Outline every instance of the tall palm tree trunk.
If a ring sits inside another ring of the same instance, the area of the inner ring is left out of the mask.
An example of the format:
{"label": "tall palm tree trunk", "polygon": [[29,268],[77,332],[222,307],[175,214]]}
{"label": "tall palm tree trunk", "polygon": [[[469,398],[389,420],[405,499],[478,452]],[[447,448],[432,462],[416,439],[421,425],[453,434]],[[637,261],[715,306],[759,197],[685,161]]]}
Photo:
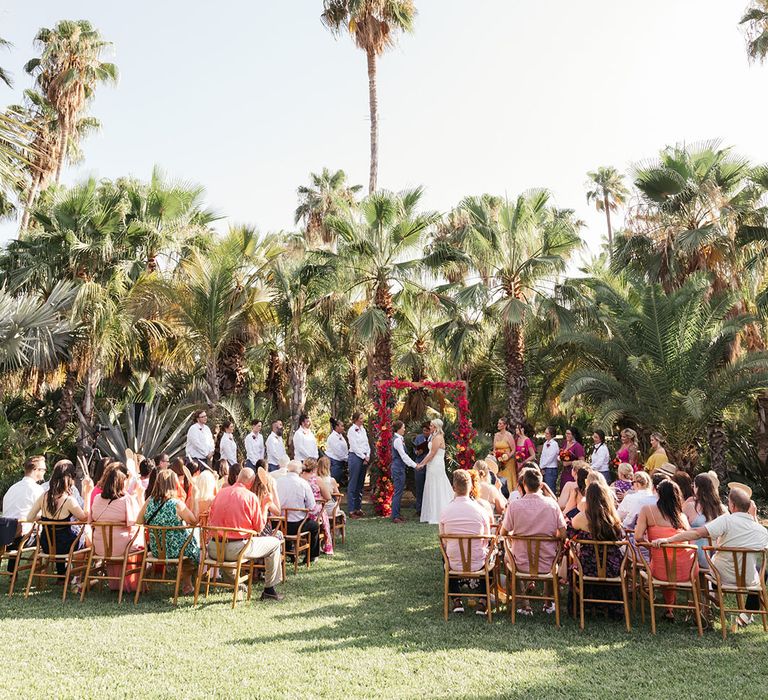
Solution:
{"label": "tall palm tree trunk", "polygon": [[386,282],[380,282],[377,287],[374,302],[375,306],[385,314],[387,319],[387,329],[375,342],[372,360],[373,368],[371,373],[369,364],[369,380],[371,397],[375,397],[375,382],[380,379],[392,379],[392,320],[394,316],[394,309],[390,291]]}
{"label": "tall palm tree trunk", "polygon": [[608,237],[609,257],[610,259],[612,256],[612,244],[613,240],[608,196],[607,192],[604,191],[604,195],[603,200],[606,216]]}
{"label": "tall palm tree trunk", "polygon": [[525,422],[528,388],[528,382],[525,373],[524,348],[524,338],[521,324],[505,324],[504,332],[505,383],[507,392],[507,403],[508,419],[512,426]]}
{"label": "tall palm tree trunk", "polygon": [[62,132],[61,137],[61,145],[56,165],[55,182],[58,185],[60,181],[62,171],[67,152],[68,142],[70,137],[71,127],[71,121],[69,116],[65,110],[63,118]]}
{"label": "tall palm tree trunk", "polygon": [[66,376],[58,406],[59,411],[56,421],[56,428],[57,432],[61,432],[72,422],[74,411],[74,396],[77,384],[77,369],[73,362],[67,366],[66,372]]}
{"label": "tall palm tree trunk", "polygon": [[758,395],[756,402],[756,411],[757,415],[756,428],[756,432],[757,452],[759,458],[764,467],[768,462],[768,392],[764,392]]}
{"label": "tall palm tree trunk", "polygon": [[378,156],[378,116],[377,99],[376,76],[376,55],[373,49],[367,49],[367,62],[369,86],[370,135],[370,164],[369,187],[369,194],[375,193],[377,186]]}
{"label": "tall palm tree trunk", "polygon": [[715,471],[722,483],[727,479],[727,458],[728,436],[721,421],[717,421],[709,425],[707,429],[707,440],[709,449],[710,463],[710,468]]}
{"label": "tall palm tree trunk", "polygon": [[31,214],[41,186],[42,178],[42,173],[38,172],[32,180],[23,213],[20,225],[20,232],[23,232],[28,226]]}
{"label": "tall palm tree trunk", "polygon": [[220,398],[219,377],[216,358],[214,356],[208,360],[206,367],[206,379],[208,386],[208,400],[211,405],[218,403]]}
{"label": "tall palm tree trunk", "polygon": [[292,428],[291,436],[294,428],[298,426],[298,421],[299,417],[304,411],[306,406],[307,390],[307,377],[308,371],[307,364],[299,359],[294,359],[289,362],[288,371],[291,389],[290,407]]}

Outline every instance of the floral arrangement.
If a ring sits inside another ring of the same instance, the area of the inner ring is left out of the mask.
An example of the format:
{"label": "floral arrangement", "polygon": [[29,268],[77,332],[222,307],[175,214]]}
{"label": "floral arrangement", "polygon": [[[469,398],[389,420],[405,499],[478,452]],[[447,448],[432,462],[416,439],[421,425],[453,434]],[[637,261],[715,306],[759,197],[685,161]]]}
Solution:
{"label": "floral arrangement", "polygon": [[611,463],[614,468],[617,469],[622,462],[618,457],[614,457]]}
{"label": "floral arrangement", "polygon": [[522,448],[517,448],[515,452],[515,460],[517,464],[522,464],[528,458],[528,454],[526,450]]}
{"label": "floral arrangement", "polygon": [[411,382],[406,380],[392,379],[377,382],[376,411],[374,426],[376,441],[376,453],[379,473],[373,495],[376,513],[383,516],[391,515],[391,501],[394,490],[390,474],[392,434],[391,426],[394,401],[391,390],[419,388],[444,391],[447,397],[455,402],[458,416],[458,427],[452,436],[457,442],[457,458],[460,468],[469,469],[474,465],[475,455],[471,442],[478,432],[472,427],[465,381],[438,382],[434,381]]}
{"label": "floral arrangement", "polygon": [[500,462],[507,462],[510,458],[509,453],[503,448],[496,448],[494,452],[496,459]]}
{"label": "floral arrangement", "polygon": [[559,455],[559,459],[562,461],[569,462],[573,460],[573,456],[569,450],[564,448],[560,450]]}

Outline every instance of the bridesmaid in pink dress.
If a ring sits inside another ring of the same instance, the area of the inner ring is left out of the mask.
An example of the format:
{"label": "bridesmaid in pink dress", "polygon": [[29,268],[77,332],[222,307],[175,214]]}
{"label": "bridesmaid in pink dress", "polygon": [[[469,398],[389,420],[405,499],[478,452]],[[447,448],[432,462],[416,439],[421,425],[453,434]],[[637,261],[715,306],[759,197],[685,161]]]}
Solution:
{"label": "bridesmaid in pink dress", "polygon": [[536,453],[535,446],[532,440],[528,437],[528,433],[533,431],[529,427],[523,424],[518,424],[515,428],[515,463],[516,471],[518,476],[524,467],[528,464],[536,461]]}
{"label": "bridesmaid in pink dress", "polygon": [[563,469],[562,470],[560,486],[562,492],[563,486],[570,481],[575,481],[572,470],[573,462],[583,460],[585,455],[585,451],[580,441],[580,435],[578,431],[575,427],[568,427],[565,432],[565,442],[561,451],[561,455],[567,452],[571,458],[567,460],[561,459]]}
{"label": "bridesmaid in pink dress", "polygon": [[637,434],[634,430],[627,428],[620,432],[621,447],[617,452],[617,459],[621,462],[630,464],[635,472],[642,470],[642,466],[639,460],[639,448]]}
{"label": "bridesmaid in pink dress", "polygon": [[[129,560],[129,568],[134,568],[139,561],[144,545],[142,532],[132,541],[138,529],[136,520],[142,504],[138,502],[138,494],[144,495],[142,489],[136,489],[137,497],[126,494],[126,484],[128,476],[126,467],[120,463],[111,463],[104,475],[102,491],[94,500],[89,520],[93,524],[100,523],[122,523],[112,529],[112,556],[122,556],[129,545],[137,554]],[[104,529],[96,526],[91,531],[95,556],[104,556],[106,550],[103,539]],[[139,573],[126,576],[124,591],[134,591],[138,583]],[[111,577],[120,577],[121,564],[107,564],[107,575]],[[119,590],[119,580],[108,580],[110,589]]]}

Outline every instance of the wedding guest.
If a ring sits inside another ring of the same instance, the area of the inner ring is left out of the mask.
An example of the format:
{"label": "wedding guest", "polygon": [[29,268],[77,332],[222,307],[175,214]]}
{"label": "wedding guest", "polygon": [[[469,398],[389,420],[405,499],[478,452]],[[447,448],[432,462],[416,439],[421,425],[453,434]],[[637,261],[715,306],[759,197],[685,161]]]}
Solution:
{"label": "wedding guest", "polygon": [[104,457],[94,461],[92,465],[90,476],[94,484],[94,486],[90,496],[92,506],[94,498],[101,493],[103,477],[106,469],[112,461],[112,459],[108,457]]}
{"label": "wedding guest", "polygon": [[[195,526],[198,521],[197,514],[192,511],[178,495],[182,490],[176,473],[169,468],[158,471],[152,492],[136,518],[136,523],[151,526],[166,527]],[[199,561],[200,551],[197,543],[193,537],[184,551],[185,558],[182,565],[182,594],[189,595],[194,591],[191,579]],[[189,536],[191,528],[184,530],[172,530],[167,532],[165,556],[170,559],[179,557],[185,542]],[[154,556],[160,556],[155,532],[150,531],[149,542],[145,542]]]}
{"label": "wedding guest", "polygon": [[349,451],[348,445],[344,435],[344,425],[343,421],[331,417],[330,421],[331,431],[328,437],[325,451],[325,455],[330,459],[331,473],[337,484],[341,484],[344,479],[346,471]]}
{"label": "wedding guest", "polygon": [[[655,490],[653,486],[651,476],[646,472],[635,472],[632,478],[632,490],[626,493],[619,506],[617,511],[622,523],[623,527],[634,529],[640,512],[643,506],[656,503],[657,497]],[[665,475],[659,475],[659,482],[667,478]]]}
{"label": "wedding guest", "polygon": [[621,447],[617,452],[617,457],[621,463],[628,463],[633,467],[633,471],[637,471],[641,468],[639,457],[639,445],[636,431],[627,427],[620,432]]}
{"label": "wedding guest", "polygon": [[645,464],[645,468],[649,473],[653,473],[656,468],[664,464],[669,462],[665,447],[666,447],[666,442],[662,434],[658,432],[653,432],[650,437],[652,452]]}
{"label": "wedding guest", "polygon": [[231,465],[230,464],[227,476],[227,486],[232,486],[236,483],[240,473],[243,467],[239,462],[235,464]]}
{"label": "wedding guest", "polygon": [[631,464],[624,462],[619,464],[617,471],[617,478],[611,485],[616,497],[616,502],[621,503],[627,493],[631,491],[633,487],[632,475],[635,473]]}
{"label": "wedding guest", "polygon": [[[714,481],[709,473],[701,473],[694,478],[692,486],[692,495],[684,501],[683,512],[686,516],[692,529],[701,527],[711,522],[721,515],[726,514],[728,511],[721,501]],[[709,540],[704,538],[694,541],[698,548],[698,559],[700,568],[705,569],[709,567],[703,547],[709,545]]]}
{"label": "wedding guest", "polygon": [[[82,542],[79,538],[79,533],[70,526],[70,521],[87,522],[90,505],[90,492],[93,487],[92,481],[86,477],[83,482],[84,507],[74,495],[74,478],[70,470],[61,464],[64,460],[56,464],[61,468],[54,470],[50,480],[48,490],[40,494],[31,507],[25,519],[32,522],[40,517],[43,521],[61,523],[54,526],[54,547],[58,554],[68,553],[74,542],[79,550]],[[44,553],[49,554],[51,544],[46,532],[41,541],[41,548]],[[56,571],[58,575],[64,575],[66,571],[66,562],[56,560]]]}
{"label": "wedding guest", "polygon": [[[316,501],[309,483],[301,478],[302,464],[297,460],[292,460],[287,463],[287,474],[277,481],[277,491],[282,509],[306,509],[312,512],[316,506]],[[303,526],[303,532],[310,532],[310,561],[316,558],[319,554],[319,543],[318,522],[307,518]],[[304,513],[293,511],[288,514],[286,527],[287,535],[296,535],[301,524],[304,519]]]}
{"label": "wedding guest", "polygon": [[237,445],[234,438],[234,421],[227,420],[222,423],[219,439],[219,451],[221,459],[226,459],[229,464],[233,464],[237,462]]}
{"label": "wedding guest", "polygon": [[175,473],[177,477],[177,481],[179,489],[178,496],[187,506],[191,511],[194,507],[193,497],[193,484],[190,473],[183,458],[177,456],[170,464],[169,469]]}
{"label": "wedding guest", "polygon": [[155,466],[153,461],[148,458],[140,460],[139,469],[139,478],[140,486],[143,491],[146,491],[149,483],[150,474]]}
{"label": "wedding guest", "polygon": [[[583,468],[588,469],[589,465],[585,462],[581,460],[577,460],[567,463],[569,467],[563,467],[563,471],[561,475],[561,486],[558,501],[559,505],[564,512],[572,496],[570,492],[577,487],[577,476],[580,469]],[[568,472],[566,479],[566,471]]]}
{"label": "wedding guest", "polygon": [[158,470],[168,469],[170,465],[170,459],[168,453],[162,452],[164,453],[160,453],[153,458],[153,462]]}
{"label": "wedding guest", "polygon": [[680,488],[682,496],[684,502],[693,497],[693,480],[689,474],[678,469],[671,478]]}
{"label": "wedding guest", "polygon": [[499,467],[498,471],[498,475],[508,483],[510,491],[517,488],[517,472],[514,459],[515,451],[515,437],[508,429],[508,422],[506,417],[499,417],[497,424],[497,431],[494,436],[493,443],[493,451]]}
{"label": "wedding guest", "polygon": [[[542,479],[539,470],[525,469],[521,474],[521,484],[525,495],[518,500],[509,502],[499,530],[499,535],[565,537],[566,523],[562,512],[555,501],[541,493]],[[538,569],[538,573],[547,573],[551,570],[557,551],[556,543],[541,543]],[[529,573],[529,563],[526,542],[512,541],[512,553],[517,569],[522,572]],[[521,606],[517,612],[522,615],[533,615],[532,610],[526,598],[522,598],[520,602]],[[549,614],[554,612],[554,604],[550,603],[544,606],[544,611]]]}
{"label": "wedding guest", "polygon": [[401,498],[405,488],[406,478],[406,467],[411,467],[417,471],[426,470],[422,468],[416,469],[417,465],[406,452],[404,443],[405,425],[403,421],[397,420],[392,424],[393,438],[390,469],[394,490],[391,505],[391,519],[393,523],[401,523],[405,522],[400,513]]}
{"label": "wedding guest", "polygon": [[207,465],[209,461],[213,456],[215,445],[214,439],[210,429],[207,425],[207,412],[204,410],[198,410],[193,416],[193,422],[187,432],[186,447],[186,455],[189,460],[194,461],[198,461]]}
{"label": "wedding guest", "polygon": [[558,472],[558,459],[560,448],[556,438],[556,428],[553,426],[546,426],[544,433],[544,442],[541,449],[539,464],[546,484],[548,485],[552,492],[556,492]]}
{"label": "wedding guest", "polygon": [[[635,542],[672,538],[672,536],[690,529],[688,521],[682,510],[682,497],[678,485],[669,479],[664,479],[656,488],[658,498],[657,503],[643,506],[639,515],[635,532]],[[695,561],[695,553],[688,550],[676,550],[672,555],[675,560],[676,581],[681,582],[689,580],[692,567]],[[664,553],[655,548],[651,553],[650,567],[653,577],[663,581],[668,580]],[[676,598],[676,589],[666,588],[662,591],[666,605],[674,605]],[[674,613],[672,608],[667,608],[664,618],[674,622]]]}
{"label": "wedding guest", "polygon": [[581,437],[579,432],[575,427],[571,426],[566,429],[565,434],[565,441],[560,453],[560,458],[563,468],[560,487],[562,492],[564,484],[575,479],[575,473],[571,468],[572,462],[584,460],[585,456],[584,446],[581,443]]}
{"label": "wedding guest", "polygon": [[[750,495],[740,489],[731,489],[728,498],[728,508],[730,512],[721,515],[706,524],[667,536],[654,541],[655,546],[672,543],[703,539],[709,537],[717,541],[717,546],[723,548],[742,548],[757,551],[747,554],[745,585],[753,589],[759,585],[759,572],[762,562],[759,552],[768,549],[768,531],[749,514],[751,503]],[[716,552],[712,558],[712,564],[717,570],[724,585],[733,586],[737,584],[732,553],[722,553]],[[747,595],[745,607],[749,610],[760,610],[760,602],[758,592]],[[741,613],[737,619],[740,627],[753,623],[753,615],[749,613]]]}
{"label": "wedding guest", "polygon": [[352,519],[363,517],[362,504],[363,489],[370,456],[370,446],[366,430],[363,425],[364,419],[362,414],[358,411],[353,414],[352,420],[353,424],[347,432],[349,443],[349,453],[348,460],[349,474],[348,497],[350,515]]}
{"label": "wedding guest", "polygon": [[[216,478],[211,469],[207,467],[201,468],[199,462],[193,462],[188,465],[192,478],[195,489],[195,506],[194,510],[197,514],[199,518],[204,518],[208,513],[216,494]],[[227,432],[222,432],[223,436]]]}
{"label": "wedding guest", "polygon": [[507,504],[507,499],[504,497],[499,488],[491,484],[489,464],[483,460],[479,460],[474,463],[474,468],[478,473],[480,477],[480,496],[486,501],[491,504],[495,513],[499,515],[503,514]]}
{"label": "wedding guest", "polygon": [[283,421],[277,420],[272,423],[271,432],[266,441],[266,452],[269,472],[276,471],[279,467],[281,460],[288,458],[283,440]]}
{"label": "wedding guest", "polygon": [[[256,476],[252,469],[245,467],[240,473],[237,481],[232,487],[222,490],[216,497],[211,507],[208,523],[209,527],[231,528],[238,531],[228,531],[223,534],[227,540],[224,557],[225,561],[234,561],[240,556],[250,531],[261,533],[266,525],[262,507],[252,489]],[[243,556],[248,560],[264,559],[265,568],[265,580],[264,589],[261,596],[262,600],[280,601],[284,597],[273,588],[281,581],[281,542],[277,537],[261,536],[252,537]],[[208,544],[208,556],[216,557],[216,542],[212,540]],[[231,580],[234,572],[230,569],[221,569],[222,576]]]}
{"label": "wedding guest", "polygon": [[277,470],[269,472],[270,476],[276,481],[280,480],[288,474],[287,466],[290,460],[286,456],[280,460]]}
{"label": "wedding guest", "polygon": [[471,481],[470,498],[483,507],[492,519],[494,515],[494,507],[490,502],[483,498],[480,487],[481,483],[481,479],[479,471],[473,468],[468,470]]}
{"label": "wedding guest", "polygon": [[580,465],[576,471],[576,482],[567,482],[566,487],[561,494],[558,504],[567,519],[572,519],[581,508],[586,492],[587,480],[591,471],[586,463],[579,460]]}
{"label": "wedding guest", "polygon": [[298,427],[293,436],[294,458],[301,462],[309,458],[316,459],[319,457],[318,447],[316,438],[311,428],[311,419],[305,414],[299,415]]}
{"label": "wedding guest", "polygon": [[220,491],[223,487],[229,485],[228,479],[230,468],[229,462],[224,459],[219,461],[218,477],[216,487],[216,492]]}
{"label": "wedding guest", "polygon": [[319,479],[317,474],[318,460],[311,458],[307,458],[304,462],[301,474],[302,478],[309,483],[316,502],[315,506],[310,512],[309,517],[318,523],[324,534],[324,543],[322,551],[323,554],[334,555],[333,541],[328,513],[323,505],[332,499],[332,494],[325,482]]}
{"label": "wedding guest", "polygon": [[245,438],[244,443],[246,454],[246,466],[252,469],[256,469],[261,460],[266,457],[266,453],[263,435],[262,434],[262,421],[255,418],[252,421],[252,426],[251,430]]}
{"label": "wedding guest", "polygon": [[[331,474],[331,461],[326,455],[318,460],[318,478],[324,482],[331,495],[331,499],[326,502],[326,510],[330,518],[334,517],[334,513],[337,503],[336,497],[339,493],[339,484]],[[346,519],[346,515],[340,508],[336,513],[336,518]]]}
{"label": "wedding guest", "polygon": [[[483,568],[488,552],[488,540],[483,538],[491,538],[491,518],[487,510],[470,498],[471,478],[467,471],[459,469],[452,474],[452,483],[455,496],[442,511],[439,523],[439,532],[443,535],[459,535],[474,536],[479,538],[471,542],[471,556],[470,567],[473,572]],[[446,545],[446,552],[451,568],[461,569],[463,565],[459,550],[460,546],[458,540],[447,540]],[[464,608],[460,593],[460,582],[452,578],[449,582],[449,594],[452,599],[452,613],[464,613]],[[480,601],[476,607],[476,614],[486,614],[485,601]],[[485,593],[485,582],[480,579],[478,593]]]}
{"label": "wedding guest", "polygon": [[[263,459],[257,466],[257,476],[254,482],[252,489],[258,500],[262,509],[264,519],[268,522],[269,518],[273,516],[279,517],[281,514],[280,502],[276,487],[276,482],[273,477],[269,474],[266,460]],[[265,530],[262,534],[271,534]]]}
{"label": "wedding guest", "polygon": [[[429,439],[431,432],[430,422],[427,421],[421,424],[421,432],[414,438],[413,443],[414,461],[420,462],[429,453]],[[426,475],[426,469],[415,470],[414,478],[415,504],[416,517],[420,519],[423,497]]]}
{"label": "wedding guest", "polygon": [[[65,474],[71,478],[71,484],[69,492],[73,497],[82,510],[85,505],[85,500],[76,487],[76,482],[78,477],[76,468],[72,461],[65,459],[61,459],[56,462],[53,467],[51,478],[48,482],[42,483],[43,491],[47,492],[55,477],[60,477]],[[91,486],[93,487],[93,482],[91,479]],[[92,494],[93,488],[91,489]]]}
{"label": "wedding guest", "polygon": [[[45,477],[46,464],[44,455],[37,455],[27,459],[24,464],[24,475],[21,480],[9,487],[2,500],[2,512],[4,517],[16,519],[18,521],[25,521],[31,508],[44,492],[40,483]],[[15,537],[10,546],[14,551],[21,543],[22,538],[32,530],[32,523],[19,522]],[[15,558],[11,557],[8,561],[8,571],[13,572],[15,564]]]}
{"label": "wedding guest", "polygon": [[612,481],[610,470],[610,453],[605,441],[605,432],[601,429],[596,429],[593,434],[593,440],[594,446],[591,457],[591,468],[596,471],[602,474],[608,484]]}
{"label": "wedding guest", "polygon": [[[135,568],[141,560],[144,541],[141,532],[134,538],[138,529],[136,522],[141,507],[138,496],[131,496],[126,493],[128,474],[121,469],[119,463],[113,463],[107,470],[103,484],[102,492],[92,503],[89,522],[93,525],[100,523],[119,523],[123,525],[111,527],[111,556],[116,557],[122,556],[130,545],[135,554],[129,557],[128,569]],[[105,556],[106,550],[104,539],[105,530],[101,527],[92,527],[92,543],[96,557]],[[138,572],[125,576],[124,591],[135,591],[139,576]],[[108,577],[119,577],[122,569],[121,563],[108,563],[106,565]],[[111,590],[119,590],[119,580],[107,580]]]}

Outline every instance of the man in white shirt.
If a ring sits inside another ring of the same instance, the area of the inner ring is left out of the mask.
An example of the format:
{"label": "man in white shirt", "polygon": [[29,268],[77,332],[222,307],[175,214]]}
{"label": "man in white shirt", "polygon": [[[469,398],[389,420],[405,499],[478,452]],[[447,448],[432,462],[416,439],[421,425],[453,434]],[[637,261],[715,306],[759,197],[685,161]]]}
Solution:
{"label": "man in white shirt", "polygon": [[266,441],[266,456],[268,463],[268,468],[269,472],[276,471],[279,467],[282,460],[288,461],[288,457],[283,440],[283,423],[280,419],[272,422],[272,430]]}
{"label": "man in white shirt", "polygon": [[[282,509],[290,508],[303,509],[315,509],[316,503],[312,490],[308,482],[300,476],[302,465],[298,460],[290,460],[287,465],[287,474],[276,482],[276,487],[280,503]],[[303,526],[303,531],[310,533],[311,544],[310,551],[310,561],[319,555],[319,534],[317,521],[307,519]],[[305,515],[303,512],[291,512],[287,514],[286,530],[288,535],[295,535]]]}
{"label": "man in white shirt", "polygon": [[556,487],[558,472],[558,459],[560,448],[556,440],[556,430],[554,426],[547,426],[544,433],[545,441],[542,446],[539,464],[545,482],[552,492],[556,494]]}
{"label": "man in white shirt", "polygon": [[[768,549],[768,531],[748,512],[751,505],[750,495],[740,489],[734,488],[729,492],[728,503],[729,513],[722,515],[699,527],[680,532],[668,538],[663,538],[652,542],[656,546],[664,544],[696,540],[709,537],[717,541],[716,546],[724,548],[742,548],[755,551],[746,555],[745,580],[746,587],[755,587],[759,585],[759,570],[762,565],[765,550]],[[712,564],[717,570],[723,584],[733,586],[737,584],[732,553],[726,552],[722,553],[716,552],[712,558]],[[749,610],[759,610],[759,595],[757,591],[747,596],[745,608]],[[753,620],[752,614],[740,613],[739,620],[742,625],[750,624]]]}
{"label": "man in white shirt", "polygon": [[401,498],[405,487],[406,477],[406,466],[416,468],[416,462],[412,460],[406,452],[404,442],[405,425],[402,421],[398,420],[391,425],[394,432],[391,466],[391,475],[394,487],[394,491],[391,508],[391,518],[393,523],[401,523],[405,522],[400,513]]}
{"label": "man in white shirt", "polygon": [[[9,488],[4,495],[2,503],[2,512],[4,517],[19,520],[26,520],[28,514],[34,504],[44,491],[42,486],[38,483],[44,479],[46,469],[45,456],[39,455],[28,458],[24,464],[24,477]],[[32,527],[32,523],[20,523],[17,529],[16,536],[11,545],[12,550],[19,546],[23,537],[29,533]],[[8,559],[8,571],[13,572],[15,565],[15,559]]]}
{"label": "man in white shirt", "polygon": [[318,459],[319,455],[317,441],[315,436],[311,429],[311,419],[305,414],[299,415],[298,427],[293,436],[294,458],[303,463],[307,458]]}
{"label": "man in white shirt", "polygon": [[207,414],[205,410],[200,410],[195,413],[193,417],[194,421],[187,432],[186,449],[186,454],[187,458],[200,463],[201,467],[208,467],[215,448],[214,440],[210,429],[207,425]]}
{"label": "man in white shirt", "polygon": [[245,438],[244,442],[246,454],[246,466],[256,471],[260,461],[264,459],[266,453],[263,435],[261,434],[262,426],[262,421],[258,419],[253,419],[252,424],[252,429]]}
{"label": "man in white shirt", "polygon": [[344,436],[344,425],[343,421],[331,418],[331,432],[327,440],[325,455],[331,460],[331,475],[340,486],[345,480],[345,476],[349,450],[347,442]]}
{"label": "man in white shirt", "polygon": [[365,516],[362,510],[362,498],[365,479],[370,457],[370,447],[366,430],[363,426],[364,419],[361,413],[358,411],[353,414],[353,424],[347,432],[349,443],[349,452],[348,459],[349,473],[348,500],[351,519]]}

